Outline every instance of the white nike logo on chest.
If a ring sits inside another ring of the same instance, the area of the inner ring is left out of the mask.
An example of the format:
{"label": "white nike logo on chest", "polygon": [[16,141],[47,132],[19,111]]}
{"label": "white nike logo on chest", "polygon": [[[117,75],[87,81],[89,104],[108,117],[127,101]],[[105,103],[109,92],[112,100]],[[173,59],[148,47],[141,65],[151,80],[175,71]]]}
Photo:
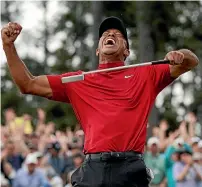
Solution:
{"label": "white nike logo on chest", "polygon": [[134,75],[127,75],[129,76],[125,76],[125,78],[129,78],[133,76]]}

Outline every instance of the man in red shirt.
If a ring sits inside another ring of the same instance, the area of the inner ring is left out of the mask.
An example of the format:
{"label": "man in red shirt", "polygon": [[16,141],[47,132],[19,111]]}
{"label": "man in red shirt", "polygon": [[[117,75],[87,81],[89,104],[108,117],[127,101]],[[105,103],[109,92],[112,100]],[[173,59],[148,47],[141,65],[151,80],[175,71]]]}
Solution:
{"label": "man in red shirt", "polygon": [[[194,53],[187,49],[183,49],[176,51],[170,51],[164,58],[170,60],[170,64],[139,67],[122,70],[113,71],[105,73],[99,73],[86,75],[84,81],[62,84],[61,77],[82,74],[82,71],[66,73],[59,75],[45,75],[34,77],[28,70],[25,65],[18,56],[14,45],[14,41],[21,32],[22,28],[18,23],[10,23],[2,29],[2,35],[3,47],[6,54],[11,75],[23,94],[32,94],[48,98],[57,101],[71,103],[77,117],[85,133],[84,153],[86,154],[86,158],[82,166],[73,173],[72,178],[72,182],[73,186],[85,187],[112,186],[125,186],[148,187],[151,178],[145,165],[142,157],[146,136],[147,119],[152,106],[158,93],[168,85],[176,78],[182,74],[194,68],[198,63],[198,59]],[[100,39],[96,53],[99,58],[99,69],[121,66],[123,66],[125,60],[130,54],[126,29],[122,21],[115,17],[109,17],[102,22],[100,26],[99,33]]]}

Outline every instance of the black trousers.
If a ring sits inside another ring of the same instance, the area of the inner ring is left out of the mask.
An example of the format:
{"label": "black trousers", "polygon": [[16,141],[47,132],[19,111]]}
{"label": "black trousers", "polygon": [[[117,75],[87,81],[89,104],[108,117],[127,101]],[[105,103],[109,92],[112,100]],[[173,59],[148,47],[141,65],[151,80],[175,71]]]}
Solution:
{"label": "black trousers", "polygon": [[71,181],[73,187],[148,187],[151,180],[151,177],[149,169],[146,166],[142,157],[138,157],[134,156],[133,157],[123,158],[125,159],[119,158],[121,159],[114,158],[102,160],[100,159],[93,159],[89,158],[85,160],[80,168],[79,168],[72,174]]}

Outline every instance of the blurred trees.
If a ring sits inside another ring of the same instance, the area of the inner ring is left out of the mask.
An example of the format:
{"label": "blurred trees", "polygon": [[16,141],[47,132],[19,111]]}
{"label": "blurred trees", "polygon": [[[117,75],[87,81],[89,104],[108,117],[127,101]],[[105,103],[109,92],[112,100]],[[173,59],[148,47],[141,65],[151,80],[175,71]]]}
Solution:
{"label": "blurred trees", "polygon": [[[97,59],[95,52],[98,41],[98,28],[101,20],[107,16],[117,16],[123,19],[128,29],[130,44],[131,54],[126,63],[129,64],[142,62],[157,59],[162,59],[168,51],[181,48],[188,48],[192,50],[202,59],[202,55],[201,51],[202,45],[202,6],[199,1],[187,2],[165,2],[161,1],[153,2],[114,1],[98,2],[56,1],[58,2],[40,1],[36,2],[29,2],[26,7],[34,6],[36,12],[29,16],[32,21],[36,13],[37,25],[33,28],[25,28],[21,34],[17,42],[17,50],[20,56],[34,75],[45,74],[58,74],[70,71],[95,69],[97,66]],[[158,119],[165,116],[173,126],[177,125],[177,121],[182,120],[185,113],[189,110],[194,110],[199,116],[202,112],[202,68],[201,65],[195,70],[187,73],[179,78],[159,95],[156,104],[156,110],[152,112],[151,124],[156,125]],[[2,82],[1,86],[2,92],[2,111],[9,107],[14,107],[19,115],[26,112],[36,116],[36,107],[43,107],[47,112],[48,120],[52,120],[56,122],[58,126],[73,125],[77,122],[70,105],[51,101],[34,96],[22,96],[16,88],[11,79],[7,66],[4,63],[1,68],[2,74],[1,73]],[[10,2],[2,1],[2,23],[6,23],[10,21],[18,21],[20,24],[25,18],[23,6],[26,2],[8,1]]]}

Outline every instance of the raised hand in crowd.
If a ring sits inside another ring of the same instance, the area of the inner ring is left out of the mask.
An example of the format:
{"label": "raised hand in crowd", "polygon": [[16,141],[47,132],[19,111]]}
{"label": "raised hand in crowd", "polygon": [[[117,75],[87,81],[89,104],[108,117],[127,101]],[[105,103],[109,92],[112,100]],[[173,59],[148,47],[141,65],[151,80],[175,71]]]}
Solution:
{"label": "raised hand in crowd", "polygon": [[160,142],[159,149],[162,151],[164,151],[168,143],[166,136],[166,131],[168,130],[169,126],[167,121],[166,120],[162,120],[161,122],[160,120],[159,129],[159,138]]}
{"label": "raised hand in crowd", "polygon": [[38,108],[37,110],[37,114],[38,118],[37,117],[38,122],[37,120],[37,126],[43,124],[45,124],[46,118],[46,113],[42,108]]}

